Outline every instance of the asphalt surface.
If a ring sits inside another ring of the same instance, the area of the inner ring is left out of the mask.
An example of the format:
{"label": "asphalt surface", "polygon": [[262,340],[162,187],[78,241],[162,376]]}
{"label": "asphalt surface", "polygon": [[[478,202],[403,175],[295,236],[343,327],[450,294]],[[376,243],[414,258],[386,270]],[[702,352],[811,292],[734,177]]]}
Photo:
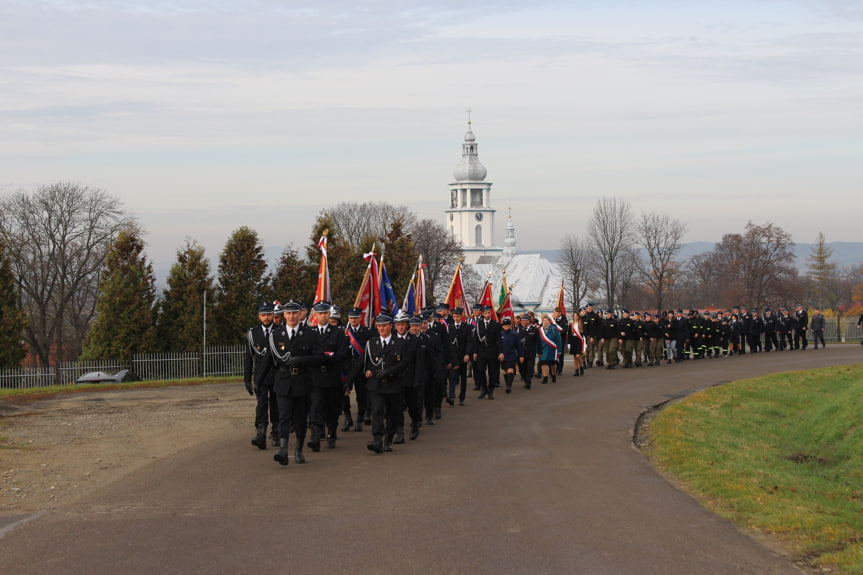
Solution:
{"label": "asphalt surface", "polygon": [[[802,573],[793,563],[708,511],[661,477],[633,444],[633,426],[646,407],[719,383],[771,373],[863,361],[863,346],[846,345],[816,351],[773,353],[628,370],[589,369],[585,377],[572,378],[570,366],[556,384],[536,384],[528,392],[517,381],[511,396],[498,391],[495,401],[481,400],[469,389],[466,407],[444,407],[444,418],[433,427],[423,426],[420,438],[379,456],[366,450],[369,433],[341,432],[336,450],[306,451],[307,464],[281,467],[272,460],[274,450],[259,451],[249,444],[254,402],[249,399],[249,424],[183,450],[70,505],[41,515],[7,517],[0,527],[0,573],[400,573],[759,574]],[[213,395],[229,397],[245,393],[238,384],[212,386]]]}

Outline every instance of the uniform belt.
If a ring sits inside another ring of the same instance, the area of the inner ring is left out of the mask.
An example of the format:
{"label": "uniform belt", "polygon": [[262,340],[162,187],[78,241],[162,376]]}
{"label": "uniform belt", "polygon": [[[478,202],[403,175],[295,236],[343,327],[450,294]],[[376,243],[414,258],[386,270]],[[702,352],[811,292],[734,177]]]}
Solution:
{"label": "uniform belt", "polygon": [[327,373],[328,369],[327,370],[327,366],[321,366],[320,369],[322,373]]}
{"label": "uniform belt", "polygon": [[283,372],[288,373],[291,375],[298,375],[301,373],[301,369],[297,367],[293,367],[291,368],[284,366],[279,366],[279,370]]}

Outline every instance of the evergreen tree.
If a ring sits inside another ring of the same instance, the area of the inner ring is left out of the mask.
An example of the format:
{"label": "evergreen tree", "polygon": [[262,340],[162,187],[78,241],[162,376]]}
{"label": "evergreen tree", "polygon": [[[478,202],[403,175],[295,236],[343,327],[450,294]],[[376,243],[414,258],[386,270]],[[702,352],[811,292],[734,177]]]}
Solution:
{"label": "evergreen tree", "polygon": [[264,294],[270,279],[265,276],[267,267],[264,251],[256,232],[243,225],[231,234],[220,256],[217,299],[214,311],[216,322],[216,342],[223,344],[235,344],[242,341],[248,329],[255,324],[258,307],[265,298]]}
{"label": "evergreen tree", "polygon": [[275,271],[272,276],[271,291],[275,299],[283,303],[292,300],[298,301],[312,293],[315,287],[312,274],[310,276],[308,263],[300,258],[299,254],[293,246],[288,246],[284,250],[280,258]]}
{"label": "evergreen tree", "polygon": [[149,353],[156,350],[155,310],[156,292],[154,272],[144,253],[145,244],[138,229],[130,226],[121,231],[107,253],[105,266],[102,270],[96,304],[97,318],[91,329],[82,355],[82,359],[116,359],[126,361],[130,366],[132,355],[139,353]]}
{"label": "evergreen tree", "polygon": [[[397,219],[391,223],[389,232],[383,241],[385,245],[384,256],[384,262],[400,308],[412,276],[417,266],[419,255],[415,250],[411,235],[405,232],[404,224],[401,219]],[[430,294],[435,286],[426,285]]]}
{"label": "evergreen tree", "polygon": [[0,240],[0,367],[18,367],[25,356],[26,351],[22,343],[24,330],[27,324],[26,317],[19,305],[19,293],[16,284],[16,280],[5,252],[5,244]]}
{"label": "evergreen tree", "polygon": [[835,309],[837,301],[837,290],[836,263],[830,261],[834,250],[827,246],[823,232],[819,232],[815,243],[812,247],[807,259],[808,265],[808,277],[810,290],[810,300],[812,304],[821,309]]}
{"label": "evergreen tree", "polygon": [[187,239],[185,247],[177,252],[177,261],[172,266],[167,281],[167,288],[163,295],[157,327],[158,340],[163,351],[178,352],[192,352],[201,351],[204,321],[204,302],[206,293],[207,319],[207,336],[209,345],[213,332],[213,319],[212,312],[214,297],[213,279],[210,274],[210,262],[206,259],[204,248],[194,241]]}

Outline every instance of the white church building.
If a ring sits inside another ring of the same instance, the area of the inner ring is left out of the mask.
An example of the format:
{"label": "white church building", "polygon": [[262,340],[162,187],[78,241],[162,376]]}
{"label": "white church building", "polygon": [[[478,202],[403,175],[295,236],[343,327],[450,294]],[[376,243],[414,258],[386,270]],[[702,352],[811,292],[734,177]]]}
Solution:
{"label": "white church building", "polygon": [[[518,254],[514,225],[510,214],[507,218],[502,246],[495,244],[495,210],[492,206],[492,183],[486,181],[487,171],[479,160],[477,142],[469,121],[462,148],[462,159],[453,172],[454,181],[449,184],[450,196],[449,208],[445,212],[445,226],[461,245],[465,256],[464,265],[484,279],[490,272],[494,295],[496,299],[505,272],[507,284],[512,290],[512,303],[516,313],[529,310],[536,312],[550,312],[556,304],[561,282],[561,276],[556,265],[540,254]],[[571,303],[567,301],[567,312],[572,315]],[[476,298],[480,294],[468,294]]]}

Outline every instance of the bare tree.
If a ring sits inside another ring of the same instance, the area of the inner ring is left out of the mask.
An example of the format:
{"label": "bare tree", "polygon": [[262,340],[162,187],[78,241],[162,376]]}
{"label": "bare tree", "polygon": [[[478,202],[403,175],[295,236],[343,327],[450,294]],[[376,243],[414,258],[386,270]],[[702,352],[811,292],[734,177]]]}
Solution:
{"label": "bare tree", "polygon": [[635,293],[642,290],[638,290],[636,284],[636,279],[638,278],[639,260],[639,255],[633,247],[628,249],[623,250],[617,260],[616,272],[617,282],[617,289],[615,301],[620,305],[625,305],[629,307],[640,307],[639,302],[635,301],[641,293]]}
{"label": "bare tree", "polygon": [[573,307],[577,308],[588,295],[590,287],[590,264],[592,260],[589,245],[585,240],[572,234],[567,234],[562,240],[558,252],[557,263],[564,283],[567,287],[573,303]]}
{"label": "bare tree", "polygon": [[614,198],[602,198],[597,201],[587,227],[590,246],[595,255],[594,264],[602,283],[609,308],[615,309],[615,297],[619,290],[621,278],[621,267],[628,256],[627,252],[633,246],[634,223],[628,202]]}
{"label": "bare tree", "polygon": [[744,269],[746,296],[756,305],[780,304],[780,294],[783,290],[780,284],[793,279],[794,245],[790,235],[781,228],[771,223],[758,226],[749,221],[743,239],[743,244],[745,252]]}
{"label": "bare tree", "polygon": [[416,223],[411,236],[414,243],[414,249],[421,255],[426,266],[426,278],[428,286],[436,286],[442,279],[451,277],[463,253],[460,243],[453,238],[442,224],[430,219],[423,219]]}
{"label": "bare tree", "polygon": [[397,206],[384,202],[342,202],[324,211],[339,232],[343,241],[356,251],[365,238],[372,237],[381,240],[386,237],[395,221],[401,221],[402,229],[408,233],[412,232],[416,224],[416,214],[403,205]]}
{"label": "bare tree", "polygon": [[676,268],[674,261],[682,246],[682,240],[686,232],[686,225],[678,220],[667,215],[652,212],[642,214],[636,225],[637,242],[644,248],[646,257],[638,260],[638,269],[643,279],[655,296],[655,302],[657,311],[663,309],[665,292],[672,282],[671,274]]}
{"label": "bare tree", "polygon": [[720,293],[718,281],[722,274],[723,266],[714,255],[714,251],[693,255],[687,263],[684,270],[686,295],[684,302],[689,307],[701,307],[709,305],[716,305],[719,301]]}
{"label": "bare tree", "polygon": [[22,306],[30,319],[26,334],[31,351],[43,365],[48,365],[52,355],[59,360],[66,359],[66,347],[69,342],[64,329],[71,324],[77,332],[84,329],[92,316],[99,276],[107,252],[116,235],[123,226],[133,222],[123,209],[120,201],[101,190],[71,183],[58,183],[39,188],[33,193],[20,192],[0,199],[0,236],[6,242],[10,259],[21,287]]}

